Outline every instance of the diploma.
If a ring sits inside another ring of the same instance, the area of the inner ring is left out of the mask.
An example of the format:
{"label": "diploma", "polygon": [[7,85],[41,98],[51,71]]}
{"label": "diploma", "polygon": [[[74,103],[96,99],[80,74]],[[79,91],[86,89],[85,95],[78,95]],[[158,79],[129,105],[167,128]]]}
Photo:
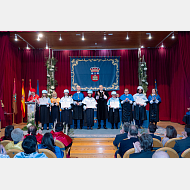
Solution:
{"label": "diploma", "polygon": [[119,102],[117,101],[113,101],[115,102],[110,102],[111,108],[119,108]]}
{"label": "diploma", "polygon": [[136,103],[142,104],[146,103],[144,102],[146,101],[141,98],[137,98],[136,101]]}
{"label": "diploma", "polygon": [[39,98],[40,105],[47,105],[48,101],[48,98]]}
{"label": "diploma", "polygon": [[69,108],[70,106],[70,102],[64,101],[65,102],[61,102],[61,108]]}
{"label": "diploma", "polygon": [[87,102],[86,105],[87,108],[96,108],[96,102]]}

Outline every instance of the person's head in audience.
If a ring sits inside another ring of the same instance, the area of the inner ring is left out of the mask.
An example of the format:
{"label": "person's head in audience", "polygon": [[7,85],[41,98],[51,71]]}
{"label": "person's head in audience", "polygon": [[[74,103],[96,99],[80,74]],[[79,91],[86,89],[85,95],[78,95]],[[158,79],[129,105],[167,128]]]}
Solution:
{"label": "person's head in audience", "polygon": [[129,131],[130,123],[126,122],[123,124],[123,129],[125,133],[128,133]]}
{"label": "person's head in audience", "polygon": [[135,125],[131,125],[129,126],[128,137],[137,137],[138,133],[138,127]]}
{"label": "person's head in audience", "polygon": [[152,123],[150,123],[148,127],[148,133],[154,134],[156,132],[157,126]]}
{"label": "person's head in audience", "polygon": [[29,154],[31,154],[38,151],[37,146],[37,141],[35,136],[31,135],[29,136],[28,136],[24,139],[22,143],[22,147],[24,151],[24,153]]}
{"label": "person's head in audience", "polygon": [[11,137],[15,144],[16,143],[17,143],[23,140],[24,136],[23,134],[23,130],[19,129],[21,128],[18,128],[14,129],[11,133]]}
{"label": "person's head in audience", "polygon": [[10,125],[8,125],[7,127],[6,125],[5,131],[5,135],[3,139],[4,140],[12,140],[11,136],[11,132],[14,130],[14,126]]}
{"label": "person's head in audience", "polygon": [[45,147],[53,152],[55,152],[55,147],[54,149],[55,145],[54,140],[52,134],[48,132],[49,133],[45,133],[42,139],[42,140],[41,144]]}
{"label": "person's head in audience", "polygon": [[58,122],[57,124],[56,122],[55,128],[55,132],[58,132],[63,131],[64,127],[63,123],[62,122]]}
{"label": "person's head in audience", "polygon": [[151,135],[147,134],[142,134],[139,139],[141,149],[143,149],[145,151],[151,151],[152,150],[153,142],[153,137],[152,139]]}
{"label": "person's head in audience", "polygon": [[152,158],[170,158],[167,152],[161,151],[155,151],[155,152],[152,156]]}
{"label": "person's head in audience", "polygon": [[168,125],[166,128],[166,132],[165,136],[169,138],[169,139],[174,138],[178,137],[177,136],[177,132],[176,129],[172,126]]}
{"label": "person's head in audience", "polygon": [[126,95],[128,95],[129,91],[127,88],[125,88],[124,93]]}
{"label": "person's head in audience", "polygon": [[185,125],[184,134],[185,137],[190,137],[190,124],[186,124],[188,125]]}
{"label": "person's head in audience", "polygon": [[28,127],[28,134],[36,136],[37,131],[37,127],[32,125],[33,126]]}

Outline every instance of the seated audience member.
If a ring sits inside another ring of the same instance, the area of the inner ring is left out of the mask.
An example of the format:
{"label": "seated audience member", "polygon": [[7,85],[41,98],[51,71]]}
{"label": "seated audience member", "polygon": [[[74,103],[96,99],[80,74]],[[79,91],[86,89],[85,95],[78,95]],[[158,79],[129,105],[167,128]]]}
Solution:
{"label": "seated audience member", "polygon": [[129,128],[128,135],[128,139],[124,140],[123,139],[120,143],[120,147],[119,145],[118,151],[116,151],[115,157],[117,156],[117,152],[121,157],[122,159],[124,154],[127,150],[128,150],[132,148],[133,148],[133,143],[139,140],[137,136],[138,134],[138,127],[134,125],[131,125]]}
{"label": "seated audience member", "polygon": [[155,151],[152,157],[153,158],[170,158],[167,152],[161,151]]}
{"label": "seated audience member", "polygon": [[29,136],[28,136],[23,140],[22,147],[24,151],[24,152],[17,153],[14,157],[15,158],[49,158],[43,153],[38,153],[37,142],[36,137],[32,135],[31,135]]}
{"label": "seated audience member", "polygon": [[148,134],[152,136],[152,138],[155,138],[161,141],[161,137],[153,134],[156,132],[157,126],[152,123],[150,123],[148,127]]}
{"label": "seated audience member", "polygon": [[189,148],[190,148],[190,124],[186,124],[188,125],[185,125],[184,136],[184,138],[180,140],[177,140],[175,145],[173,149],[178,153],[179,157],[181,157],[181,155],[183,152],[184,151]]}
{"label": "seated audience member", "polygon": [[163,146],[164,146],[166,142],[170,139],[175,138],[177,137],[177,133],[176,129],[172,126],[171,127],[170,125],[166,127],[166,129],[164,137],[162,140],[162,142]]}
{"label": "seated audience member", "polygon": [[150,150],[152,150],[153,142],[153,137],[152,139],[151,135],[147,134],[142,134],[139,139],[139,142],[135,142],[134,144],[135,152],[136,153],[130,154],[130,158],[152,158],[152,156],[154,152],[152,151]]}
{"label": "seated audience member", "polygon": [[32,135],[36,137],[38,143],[41,144],[41,143],[43,136],[41,133],[42,133],[41,129],[40,129],[38,134],[37,132],[37,127],[35,126],[30,126],[28,129],[28,134],[24,136],[24,138],[30,135]]}
{"label": "seated audience member", "polygon": [[14,140],[12,141],[5,146],[5,149],[6,151],[10,149],[17,149],[23,151],[22,146],[22,142],[24,138],[23,133],[23,131],[19,128],[14,129],[11,133],[11,138]]}
{"label": "seated audience member", "polygon": [[63,132],[64,127],[62,122],[58,122],[55,127],[55,133],[53,130],[50,132],[53,136],[53,138],[57,140],[62,142],[65,146],[65,149],[68,149],[66,148],[71,147],[72,143],[72,139],[67,135],[66,136]]}
{"label": "seated audience member", "polygon": [[128,138],[128,134],[130,123],[124,123],[123,127],[122,125],[123,130],[121,131],[125,132],[117,135],[116,136],[114,142],[113,140],[113,145],[115,145],[118,149],[118,144],[124,139]]}
{"label": "seated audience member", "polygon": [[64,157],[64,153],[59,147],[55,145],[53,137],[51,133],[45,133],[42,139],[42,143],[38,145],[38,149],[48,149],[53,152],[54,152],[57,157],[58,158],[62,158]]}
{"label": "seated audience member", "polygon": [[5,150],[3,146],[3,145],[0,144],[0,158],[10,158],[9,155],[7,155]]}
{"label": "seated audience member", "polygon": [[5,131],[5,135],[2,137],[1,137],[0,141],[7,140],[8,140],[12,141],[11,134],[11,133],[14,129],[14,126],[10,125],[8,125],[7,127],[6,125]]}

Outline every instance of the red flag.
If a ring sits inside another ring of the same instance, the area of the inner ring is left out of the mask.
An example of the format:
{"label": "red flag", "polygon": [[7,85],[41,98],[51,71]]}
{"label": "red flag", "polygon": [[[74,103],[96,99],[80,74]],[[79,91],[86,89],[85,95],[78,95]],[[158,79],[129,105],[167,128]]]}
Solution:
{"label": "red flag", "polygon": [[29,79],[29,88],[28,99],[31,94],[31,79]]}
{"label": "red flag", "polygon": [[17,100],[16,87],[15,79],[14,77],[14,82],[13,95],[13,102],[12,106],[13,110],[13,114],[15,114],[16,116],[17,112]]}
{"label": "red flag", "polygon": [[25,97],[24,84],[24,79],[22,79],[22,93],[21,106],[22,116],[24,119],[25,115]]}

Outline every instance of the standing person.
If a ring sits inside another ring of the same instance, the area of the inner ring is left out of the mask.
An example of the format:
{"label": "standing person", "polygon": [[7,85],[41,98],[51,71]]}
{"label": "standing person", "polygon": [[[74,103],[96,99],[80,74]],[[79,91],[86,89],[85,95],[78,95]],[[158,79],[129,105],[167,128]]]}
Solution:
{"label": "standing person", "polygon": [[151,123],[155,123],[156,126],[158,121],[159,123],[159,104],[161,103],[161,99],[159,95],[157,94],[155,89],[152,89],[152,94],[149,95],[148,100],[150,105],[149,108],[149,120]]}
{"label": "standing person", "polygon": [[92,128],[94,125],[94,110],[95,106],[94,108],[90,108],[88,107],[88,103],[92,103],[97,104],[96,100],[92,97],[93,92],[92,90],[88,90],[88,96],[84,98],[85,99],[81,102],[83,102],[84,106],[83,106],[85,111],[84,114],[84,126],[88,126],[87,127],[88,130],[90,126],[91,130],[94,128]]}
{"label": "standing person", "polygon": [[[118,123],[120,122],[119,109],[120,107],[121,109],[121,105],[119,100],[120,99],[116,97],[116,91],[112,91],[111,93],[112,97],[108,100],[108,104],[107,102],[109,112],[108,117],[108,121],[112,124],[112,128],[110,129],[114,129],[114,123],[117,130],[118,128]],[[112,101],[113,102],[118,102],[118,107],[115,107],[115,108],[111,106]]]}
{"label": "standing person", "polygon": [[134,101],[133,97],[130,93],[129,95],[129,90],[126,88],[125,87],[124,93],[120,98],[122,109],[122,121],[123,123],[128,122],[130,123],[133,119],[132,109],[132,105]]}
{"label": "standing person", "polygon": [[44,128],[44,124],[47,124],[47,130],[49,130],[50,114],[50,106],[51,102],[49,98],[47,96],[47,92],[46,90],[42,90],[42,98],[48,98],[48,103],[45,105],[38,104],[40,105],[40,121],[42,124],[42,129],[41,127],[42,131]]}
{"label": "standing person", "polygon": [[104,89],[103,91],[103,86],[101,85],[99,85],[99,89],[96,93],[94,98],[96,99],[98,104],[97,105],[97,113],[98,125],[98,129],[102,128],[101,127],[101,120],[105,121],[104,122],[104,126],[103,124],[104,129],[108,129],[106,127],[106,120],[108,117],[108,113],[107,100],[109,96],[109,95]]}
{"label": "standing person", "polygon": [[62,112],[61,110],[61,121],[62,123],[65,122],[65,124],[68,124],[68,128],[70,129],[70,125],[72,125],[72,117],[71,104],[73,104],[73,100],[69,95],[69,91],[70,90],[66,89],[64,91],[64,96],[61,98],[60,103],[61,105],[61,102],[69,102],[70,104],[70,106],[69,107],[61,108]]}
{"label": "standing person", "polygon": [[81,89],[81,88],[78,84],[77,87],[77,92],[73,95],[72,99],[73,97],[73,113],[74,125],[74,129],[77,129],[77,120],[80,120],[80,129],[82,129],[83,125],[83,116],[84,118],[83,107],[82,102],[84,98],[84,95],[81,91],[80,93]]}
{"label": "standing person", "polygon": [[55,91],[52,93],[51,104],[51,118],[53,125],[55,121],[59,122],[60,120],[60,108],[59,106],[60,98],[57,97],[57,93]]}
{"label": "standing person", "polygon": [[137,91],[138,92],[134,95],[133,96],[134,102],[135,100],[134,105],[134,117],[136,125],[138,125],[139,128],[142,127],[144,119],[145,120],[147,120],[146,109],[146,107],[144,107],[148,104],[146,103],[148,100],[144,94],[143,93],[143,88],[142,86],[138,86]]}
{"label": "standing person", "polygon": [[38,126],[39,116],[39,103],[38,99],[39,101],[39,97],[36,93],[35,95],[36,91],[33,87],[30,91],[31,91],[31,95],[28,97],[27,101],[30,102],[35,102],[36,101],[37,102],[36,107],[35,118],[36,126]]}

